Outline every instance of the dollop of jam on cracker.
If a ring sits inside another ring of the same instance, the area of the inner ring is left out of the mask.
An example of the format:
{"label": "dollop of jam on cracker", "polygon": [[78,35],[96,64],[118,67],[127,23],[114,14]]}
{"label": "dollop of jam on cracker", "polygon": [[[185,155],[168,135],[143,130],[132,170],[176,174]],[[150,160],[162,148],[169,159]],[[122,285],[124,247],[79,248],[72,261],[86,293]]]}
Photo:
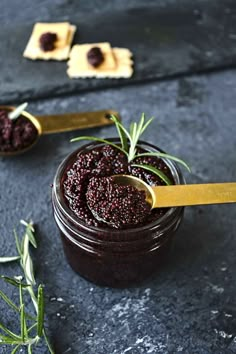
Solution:
{"label": "dollop of jam on cracker", "polygon": [[100,48],[98,47],[93,47],[88,51],[87,55],[87,59],[90,64],[91,65],[96,68],[97,67],[102,64],[102,63],[104,60],[104,56]]}
{"label": "dollop of jam on cracker", "polygon": [[46,32],[41,35],[39,39],[40,48],[44,51],[51,51],[55,49],[55,42],[56,42],[58,38],[56,33],[48,32]]}

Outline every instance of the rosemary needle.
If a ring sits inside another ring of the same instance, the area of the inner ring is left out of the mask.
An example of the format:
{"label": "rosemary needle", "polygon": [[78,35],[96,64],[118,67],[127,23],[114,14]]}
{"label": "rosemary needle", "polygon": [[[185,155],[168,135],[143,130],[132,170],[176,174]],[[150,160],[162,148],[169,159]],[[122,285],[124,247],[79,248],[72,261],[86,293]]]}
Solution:
{"label": "rosemary needle", "polygon": [[28,105],[28,103],[26,102],[16,107],[13,111],[8,114],[8,118],[12,120],[14,120],[18,118]]}

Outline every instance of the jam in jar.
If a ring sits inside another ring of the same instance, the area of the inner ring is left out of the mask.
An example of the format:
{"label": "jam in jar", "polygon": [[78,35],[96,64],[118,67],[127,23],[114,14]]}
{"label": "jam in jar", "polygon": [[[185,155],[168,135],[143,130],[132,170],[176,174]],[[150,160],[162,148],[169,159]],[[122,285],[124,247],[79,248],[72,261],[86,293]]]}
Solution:
{"label": "jam in jar", "polygon": [[[166,259],[175,233],[179,226],[183,216],[184,207],[154,209],[138,222],[133,224],[123,225],[119,223],[115,225],[110,225],[96,219],[89,209],[86,200],[87,188],[92,179],[108,177],[115,174],[131,174],[144,180],[151,185],[165,183],[151,173],[144,172],[127,164],[121,153],[108,145],[96,142],[84,145],[68,156],[61,164],[56,173],[53,185],[52,195],[53,211],[55,220],[60,232],[65,254],[71,267],[83,277],[99,285],[115,287],[125,287],[137,284],[158,270],[158,266]],[[164,171],[173,184],[184,184],[184,179],[176,164],[170,160],[151,156],[148,161],[144,160],[143,163],[152,163]],[[157,147],[145,142],[139,142],[138,147],[139,151],[158,152],[164,152]],[[119,144],[118,138],[107,139]]]}

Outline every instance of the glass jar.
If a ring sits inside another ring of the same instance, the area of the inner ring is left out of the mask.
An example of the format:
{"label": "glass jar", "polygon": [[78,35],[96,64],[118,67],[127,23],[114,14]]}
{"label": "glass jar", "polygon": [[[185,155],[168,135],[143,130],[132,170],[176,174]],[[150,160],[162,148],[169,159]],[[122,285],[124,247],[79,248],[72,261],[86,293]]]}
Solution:
{"label": "glass jar", "polygon": [[[117,229],[89,226],[75,215],[68,206],[63,193],[63,177],[68,169],[76,159],[79,153],[104,145],[96,142],[84,145],[68,156],[60,165],[56,173],[53,185],[52,194],[52,200],[54,217],[60,232],[65,254],[69,263],[74,270],[85,278],[99,285],[115,287],[124,287],[134,285],[145,279],[154,272],[158,270],[158,266],[165,260],[173,239],[173,235],[178,228],[182,219],[184,210],[184,207],[169,208],[166,213],[155,221],[143,226],[127,229],[118,230]],[[177,165],[173,162],[169,160],[163,159],[170,169],[171,173],[176,184],[181,184],[185,183],[182,175]],[[163,151],[156,147],[146,142],[140,142],[139,147],[152,152]],[[118,139],[109,139],[117,143]]]}

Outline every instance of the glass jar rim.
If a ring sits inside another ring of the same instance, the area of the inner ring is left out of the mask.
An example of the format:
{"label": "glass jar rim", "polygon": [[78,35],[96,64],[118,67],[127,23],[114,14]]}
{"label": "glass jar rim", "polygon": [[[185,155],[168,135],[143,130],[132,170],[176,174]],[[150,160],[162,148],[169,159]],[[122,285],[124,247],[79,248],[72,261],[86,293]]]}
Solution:
{"label": "glass jar rim", "polygon": [[[179,209],[180,213],[184,207],[176,207],[168,208],[167,212],[162,216],[156,220],[139,227],[123,229],[119,229],[96,226],[89,225],[81,219],[76,216],[66,203],[61,186],[61,182],[62,178],[68,167],[72,165],[79,153],[81,153],[86,150],[90,150],[91,147],[98,146],[102,146],[106,143],[92,141],[94,142],[87,143],[81,146],[65,157],[58,167],[54,178],[52,190],[57,204],[63,213],[63,215],[73,223],[73,225],[87,229],[95,233],[99,232],[106,233],[118,234],[122,231],[129,233],[133,233],[151,230],[166,222],[169,217],[173,214],[175,214]],[[185,180],[180,169],[174,161],[170,161],[169,159],[161,158],[166,164],[169,167],[176,184],[184,184]],[[157,151],[164,152],[163,150],[156,146],[148,142],[147,142],[141,140],[138,142],[138,146],[143,147],[141,146]],[[113,141],[120,140],[116,137],[117,138],[112,138],[108,138],[105,140]],[[71,163],[67,163],[70,161],[71,159]]]}

